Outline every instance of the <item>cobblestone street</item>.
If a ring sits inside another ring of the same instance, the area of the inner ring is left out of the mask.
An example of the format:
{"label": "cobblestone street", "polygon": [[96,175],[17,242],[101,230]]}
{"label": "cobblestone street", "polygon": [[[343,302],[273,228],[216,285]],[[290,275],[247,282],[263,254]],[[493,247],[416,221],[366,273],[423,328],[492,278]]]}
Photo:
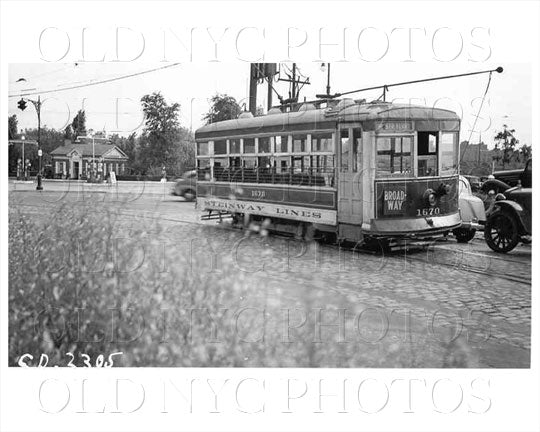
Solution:
{"label": "cobblestone street", "polygon": [[[250,324],[241,325],[239,346],[244,359],[243,366],[467,367],[494,367],[525,368],[530,366],[531,292],[531,247],[522,245],[508,255],[499,255],[492,252],[478,235],[470,244],[460,245],[451,237],[426,249],[382,254],[363,252],[315,242],[307,243],[280,236],[265,236],[229,228],[212,221],[201,222],[193,204],[169,195],[166,185],[155,193],[137,193],[124,189],[113,193],[106,186],[89,190],[73,189],[66,193],[53,183],[41,194],[19,184],[10,186],[10,217],[18,212],[47,224],[60,205],[77,207],[95,203],[95,212],[111,210],[119,219],[118,237],[131,237],[135,250],[143,244],[147,254],[162,250],[164,271],[178,271],[177,257],[188,250],[195,265],[190,269],[207,279],[233,272],[237,281],[229,287],[231,296],[220,306],[227,310],[216,323],[218,329],[229,324],[239,328],[238,318]],[[262,348],[265,357],[255,355]]]}

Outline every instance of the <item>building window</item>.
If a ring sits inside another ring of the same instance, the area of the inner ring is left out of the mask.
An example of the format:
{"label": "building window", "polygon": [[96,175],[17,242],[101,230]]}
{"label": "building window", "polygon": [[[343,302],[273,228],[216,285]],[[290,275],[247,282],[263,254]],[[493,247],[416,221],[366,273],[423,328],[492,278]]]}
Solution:
{"label": "building window", "polygon": [[255,153],[255,139],[253,138],[244,138],[243,141],[244,147],[243,152],[246,153]]}

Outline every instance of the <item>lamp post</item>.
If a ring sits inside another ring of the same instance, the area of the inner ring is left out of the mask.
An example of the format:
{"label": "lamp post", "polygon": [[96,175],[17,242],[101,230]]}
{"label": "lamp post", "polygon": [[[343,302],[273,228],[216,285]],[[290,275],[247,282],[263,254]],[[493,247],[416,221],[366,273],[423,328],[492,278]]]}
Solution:
{"label": "lamp post", "polygon": [[[39,165],[37,177],[37,185],[36,190],[43,190],[42,181],[42,161],[41,136],[41,114],[40,116],[41,108],[41,101],[39,95],[37,101],[36,100],[21,98],[18,104],[19,109],[24,110],[26,107],[26,100],[33,104],[37,114],[38,122],[38,135],[37,139],[38,145],[38,151]],[[23,154],[24,152],[24,142],[23,144]],[[24,156],[23,157],[23,163],[25,163]],[[25,166],[25,175],[26,173],[26,164]]]}
{"label": "lamp post", "polygon": [[331,89],[330,84],[331,64],[329,63],[322,63],[320,68],[322,72],[327,72],[327,77],[326,94],[317,94],[316,97],[318,98],[327,99],[331,99],[336,97],[336,95],[332,95],[330,92]]}

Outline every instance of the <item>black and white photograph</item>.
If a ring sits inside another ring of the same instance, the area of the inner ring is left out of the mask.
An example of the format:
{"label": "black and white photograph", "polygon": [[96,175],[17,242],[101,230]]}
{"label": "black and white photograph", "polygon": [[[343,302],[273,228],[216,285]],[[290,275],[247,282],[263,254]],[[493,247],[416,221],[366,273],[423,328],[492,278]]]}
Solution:
{"label": "black and white photograph", "polygon": [[2,314],[2,430],[520,430],[537,431],[538,323],[533,261],[532,146],[538,139],[539,97],[538,2],[154,2],[4,2],[2,6],[2,100],[5,173]]}

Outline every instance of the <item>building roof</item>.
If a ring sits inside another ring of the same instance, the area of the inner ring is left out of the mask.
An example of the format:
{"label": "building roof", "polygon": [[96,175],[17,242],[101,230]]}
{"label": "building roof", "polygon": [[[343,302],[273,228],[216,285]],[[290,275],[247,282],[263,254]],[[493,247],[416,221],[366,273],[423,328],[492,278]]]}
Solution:
{"label": "building roof", "polygon": [[334,106],[329,108],[316,109],[311,105],[308,109],[282,113],[272,113],[262,116],[241,118],[208,124],[198,129],[195,133],[196,140],[239,133],[255,133],[265,131],[292,131],[303,128],[314,129],[321,129],[334,128],[337,122],[358,121],[417,120],[450,121],[455,121],[459,122],[460,118],[456,113],[451,111],[432,107],[416,106],[408,104],[395,104],[379,101],[371,103],[356,102],[351,99],[343,99]]}
{"label": "building roof", "polygon": [[83,143],[74,143],[66,144],[55,149],[51,153],[52,156],[67,156],[76,151],[81,157],[94,155],[97,157],[106,157],[122,159],[128,159],[127,155],[118,147],[111,144],[95,143],[89,142]]}

